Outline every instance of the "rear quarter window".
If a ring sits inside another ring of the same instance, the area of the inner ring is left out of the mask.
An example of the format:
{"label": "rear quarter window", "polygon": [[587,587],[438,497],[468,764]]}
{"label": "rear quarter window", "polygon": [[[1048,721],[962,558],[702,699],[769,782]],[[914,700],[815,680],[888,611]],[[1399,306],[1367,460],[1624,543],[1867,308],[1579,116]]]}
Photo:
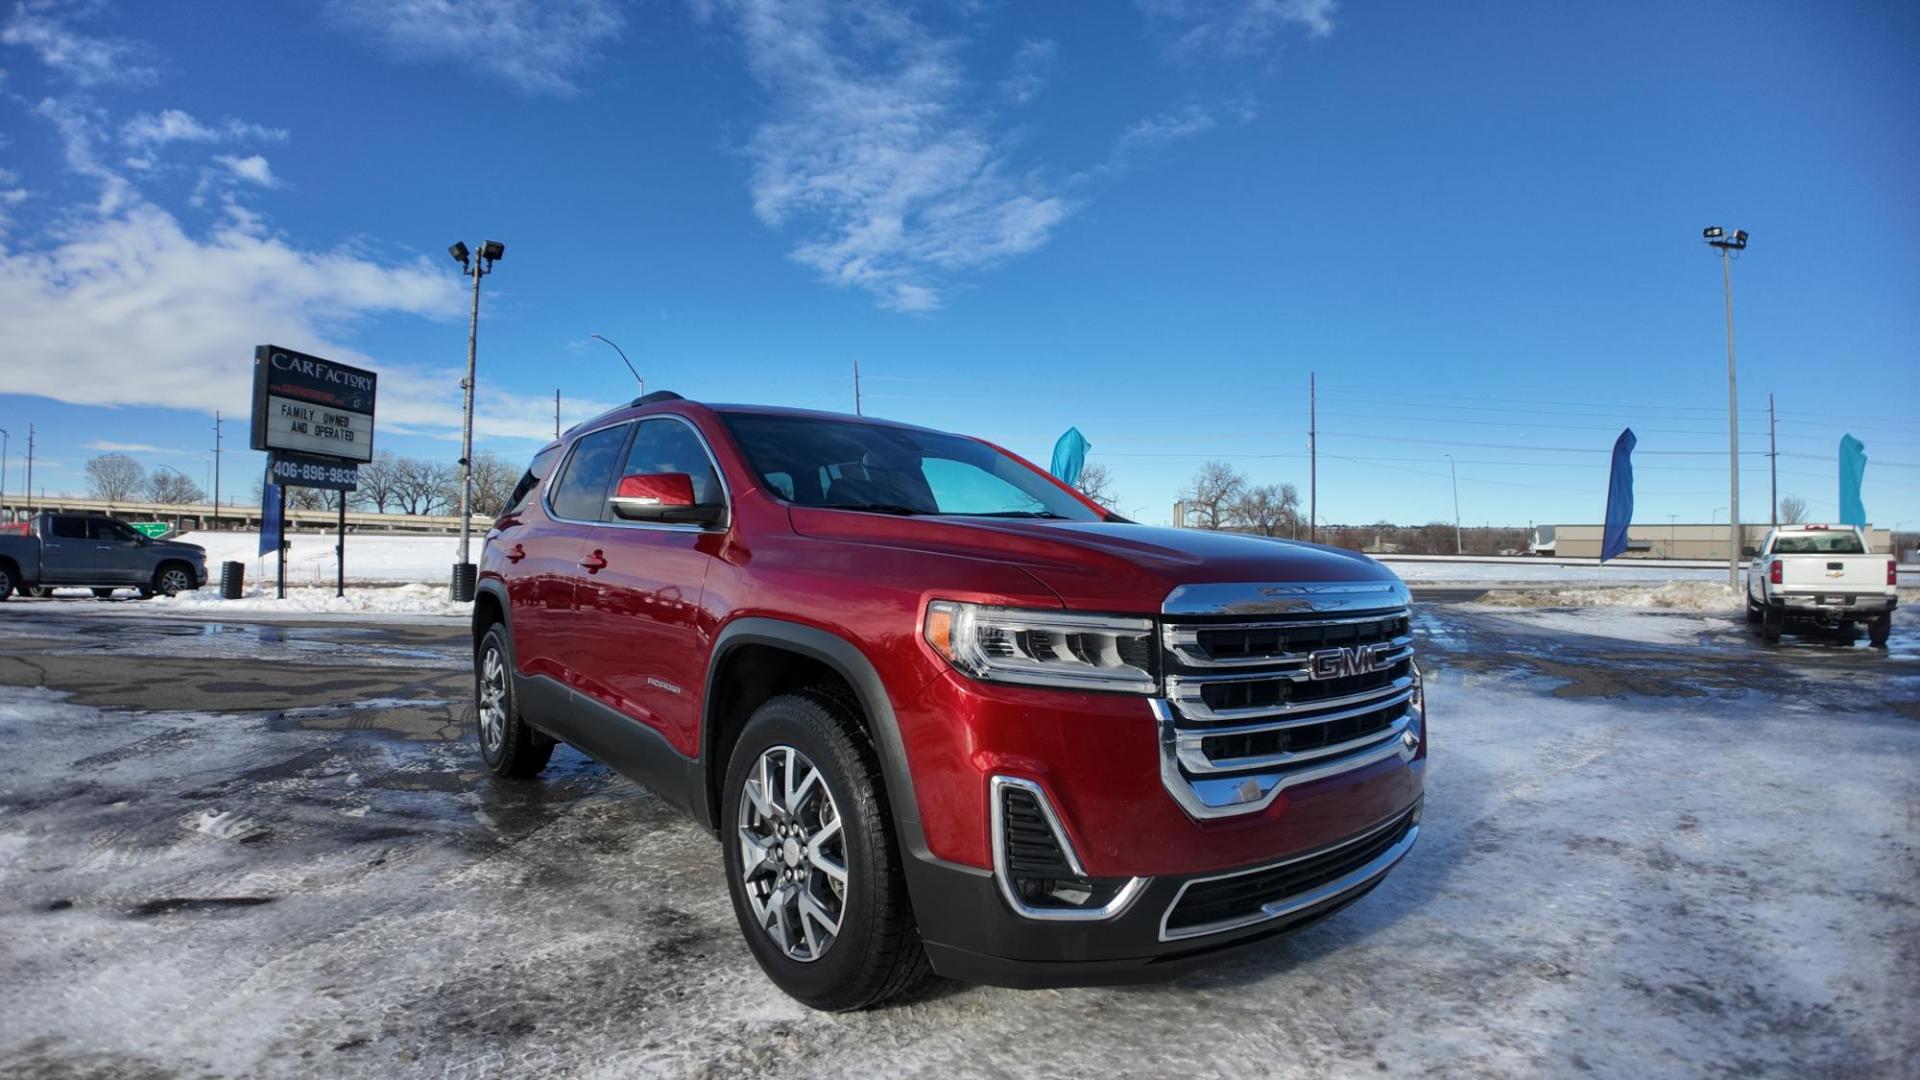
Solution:
{"label": "rear quarter window", "polygon": [[549,474],[562,449],[559,445],[541,450],[530,463],[508,498],[504,515],[521,513],[530,502],[539,485]]}

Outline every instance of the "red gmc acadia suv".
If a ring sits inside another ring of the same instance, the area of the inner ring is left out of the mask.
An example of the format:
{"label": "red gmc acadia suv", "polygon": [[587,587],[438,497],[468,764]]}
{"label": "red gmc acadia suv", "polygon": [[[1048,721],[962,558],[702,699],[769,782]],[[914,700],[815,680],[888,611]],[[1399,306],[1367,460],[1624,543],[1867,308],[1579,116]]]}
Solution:
{"label": "red gmc acadia suv", "polygon": [[637,779],[720,837],[732,902],[751,951],[772,981],[809,1006],[849,1010],[882,1001],[931,971],[963,980],[1021,987],[1151,979],[1332,913],[1374,887],[1417,840],[1427,748],[1421,678],[1412,656],[1408,589],[1366,557],[1329,547],[1126,522],[1003,449],[980,440],[866,418],[760,407],[700,404],[658,392],[577,427],[538,454],[485,542],[473,619],[479,745],[493,773],[530,778],[561,740]]}

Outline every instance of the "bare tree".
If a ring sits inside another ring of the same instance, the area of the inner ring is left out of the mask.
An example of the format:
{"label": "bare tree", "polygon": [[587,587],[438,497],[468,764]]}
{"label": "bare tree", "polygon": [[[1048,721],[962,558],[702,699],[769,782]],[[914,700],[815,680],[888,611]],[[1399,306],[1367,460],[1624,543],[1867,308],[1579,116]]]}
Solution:
{"label": "bare tree", "polygon": [[[478,515],[497,516],[505,510],[507,501],[517,483],[521,472],[491,452],[481,452],[472,458],[473,512]],[[457,510],[458,498],[458,478],[456,473],[451,503]]]}
{"label": "bare tree", "polygon": [[1088,463],[1083,468],[1075,486],[1085,496],[1109,510],[1116,510],[1117,500],[1112,491],[1112,480],[1110,472],[1103,463]]}
{"label": "bare tree", "polygon": [[453,465],[422,459],[402,458],[397,461],[395,501],[402,512],[413,514],[432,514],[444,512],[451,496],[453,501],[457,501],[458,469]]}
{"label": "bare tree", "polygon": [[1797,524],[1802,523],[1806,520],[1808,508],[1806,500],[1798,495],[1786,495],[1780,499],[1777,511],[1779,521],[1783,524]]}
{"label": "bare tree", "polygon": [[1287,531],[1298,515],[1298,491],[1292,484],[1269,484],[1255,487],[1248,487],[1230,504],[1229,513],[1233,523],[1262,536],[1278,536]]}
{"label": "bare tree", "polygon": [[127,454],[114,452],[95,456],[86,461],[85,469],[90,497],[111,502],[130,501],[143,488],[146,478],[145,469]]}
{"label": "bare tree", "polygon": [[145,495],[150,502],[178,505],[204,502],[207,497],[199,485],[181,473],[168,469],[160,469],[148,475],[145,484]]}
{"label": "bare tree", "polygon": [[371,506],[376,512],[385,513],[397,499],[399,460],[389,451],[381,451],[371,461],[361,464],[358,470],[358,486],[353,495],[353,501],[363,506]]}
{"label": "bare tree", "polygon": [[1246,486],[1246,480],[1230,464],[1222,461],[1210,461],[1203,465],[1191,480],[1189,488],[1182,494],[1188,515],[1197,519],[1195,524],[1199,527],[1217,531],[1231,519],[1230,508]]}

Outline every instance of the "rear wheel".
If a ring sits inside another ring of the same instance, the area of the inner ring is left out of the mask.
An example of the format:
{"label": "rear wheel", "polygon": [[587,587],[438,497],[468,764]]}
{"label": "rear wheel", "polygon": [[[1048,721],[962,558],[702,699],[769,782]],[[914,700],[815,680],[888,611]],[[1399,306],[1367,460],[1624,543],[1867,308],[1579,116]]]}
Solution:
{"label": "rear wheel", "polygon": [[115,589],[107,587],[95,587],[91,589],[93,596],[99,599],[107,599],[113,596]]}
{"label": "rear wheel", "polygon": [[1868,623],[1869,642],[1872,647],[1879,648],[1886,648],[1890,634],[1891,624],[1891,612],[1885,612]]}
{"label": "rear wheel", "polygon": [[519,712],[512,685],[510,652],[504,627],[496,622],[484,635],[475,655],[476,718],[483,759],[495,775],[518,779],[532,778],[542,771],[549,761],[554,747],[554,742],[536,736]]}
{"label": "rear wheel", "polygon": [[908,898],[877,757],[852,708],[838,697],[818,690],[774,697],[756,710],[733,750],[722,795],[722,837],[730,895],[749,948],[768,977],[787,994],[816,1009],[839,1011],[870,1007],[905,990],[925,976],[928,967]]}
{"label": "rear wheel", "polygon": [[1762,617],[1762,608],[1749,598],[1746,603],[1746,620],[1748,624],[1753,625],[1760,624]]}

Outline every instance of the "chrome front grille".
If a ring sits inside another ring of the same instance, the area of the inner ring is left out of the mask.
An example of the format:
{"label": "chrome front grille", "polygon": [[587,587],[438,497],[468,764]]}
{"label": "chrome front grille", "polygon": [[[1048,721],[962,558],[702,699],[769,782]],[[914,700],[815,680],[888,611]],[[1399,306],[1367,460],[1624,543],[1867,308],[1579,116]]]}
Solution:
{"label": "chrome front grille", "polygon": [[1410,632],[1410,597],[1403,585],[1396,582],[1290,586],[1202,586],[1179,590],[1169,598],[1162,628],[1166,693],[1154,706],[1160,722],[1163,782],[1196,817],[1218,817],[1261,810],[1287,785],[1336,774],[1395,756],[1411,758],[1420,738],[1420,688]]}

